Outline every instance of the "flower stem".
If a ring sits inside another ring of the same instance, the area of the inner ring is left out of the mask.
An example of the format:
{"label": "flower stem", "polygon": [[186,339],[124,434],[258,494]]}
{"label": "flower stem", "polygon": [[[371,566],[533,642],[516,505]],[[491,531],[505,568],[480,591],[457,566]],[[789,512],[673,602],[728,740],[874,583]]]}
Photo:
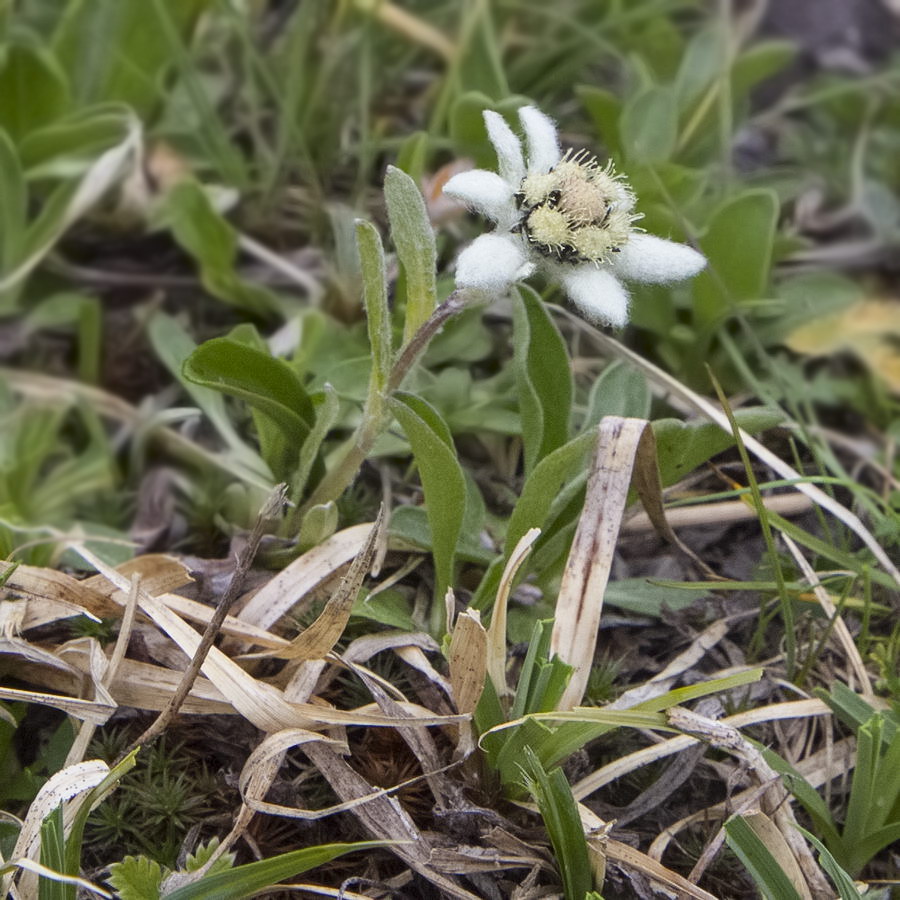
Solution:
{"label": "flower stem", "polygon": [[388,410],[387,399],[401,387],[404,381],[433,338],[446,322],[466,306],[466,297],[464,292],[455,289],[434,311],[402,348],[392,366],[383,392],[370,380],[369,393],[364,407],[362,420],[353,436],[348,440],[336,465],[328,472],[301,508],[301,515],[313,506],[336,500],[353,481],[376,441],[390,424],[392,417]]}

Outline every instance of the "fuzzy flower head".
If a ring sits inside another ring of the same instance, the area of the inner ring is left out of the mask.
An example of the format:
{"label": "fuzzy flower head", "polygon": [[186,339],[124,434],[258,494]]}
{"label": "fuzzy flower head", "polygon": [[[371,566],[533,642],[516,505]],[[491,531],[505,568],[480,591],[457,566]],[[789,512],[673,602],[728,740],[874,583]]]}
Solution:
{"label": "fuzzy flower head", "polygon": [[457,286],[501,294],[515,281],[541,269],[564,285],[566,293],[583,315],[590,320],[621,327],[627,321],[629,296],[620,279],[662,284],[694,276],[705,266],[705,258],[692,248],[648,235],[636,228],[635,197],[626,183],[609,162],[604,166],[586,151],[561,153],[555,123],[533,106],[518,110],[527,148],[527,165],[522,143],[499,114],[486,110],[483,117],[498,158],[498,173],[477,169],[452,176],[443,191],[497,224],[495,230],[476,239],[459,257],[456,275]]}

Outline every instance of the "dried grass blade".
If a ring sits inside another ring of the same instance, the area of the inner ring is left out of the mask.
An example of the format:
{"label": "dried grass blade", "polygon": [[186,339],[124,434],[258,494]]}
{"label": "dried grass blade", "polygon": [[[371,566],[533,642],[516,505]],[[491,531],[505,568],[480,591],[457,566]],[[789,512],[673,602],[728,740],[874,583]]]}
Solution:
{"label": "dried grass blade", "polygon": [[79,719],[99,725],[105,724],[118,707],[115,703],[108,704],[101,702],[91,701],[35,691],[0,687],[0,699],[15,702],[33,703],[48,706],[62,711]]}
{"label": "dried grass blade", "polygon": [[[662,865],[659,861],[624,843],[607,838],[605,845],[605,854],[607,858],[625,867],[639,871],[652,880],[664,885],[668,888],[683,892],[696,900],[718,900],[713,895],[698,887],[677,873]],[[580,802],[577,806],[582,825],[587,835],[605,834],[610,826]]]}
{"label": "dried grass blade", "polygon": [[[744,445],[753,455],[783,478],[797,482],[794,487],[842,522],[863,541],[887,573],[900,585],[900,570],[892,561],[876,539],[857,516],[816,486],[802,480],[803,476],[749,434],[739,429]],[[725,414],[708,400],[690,389],[668,374],[610,337],[597,331],[592,336],[613,355],[628,361],[640,369],[654,382],[727,432],[733,432]]]}
{"label": "dried grass blade", "polygon": [[[814,900],[802,871],[790,847],[775,822],[761,810],[743,812],[739,815],[764,845],[799,895],[802,900]],[[698,873],[698,878],[703,873]]]}
{"label": "dried grass blade", "polygon": [[585,501],[562,578],[551,639],[551,651],[575,669],[558,706],[562,711],[576,706],[584,694],[593,660],[605,592],[640,441],[649,424],[646,420],[610,416],[603,419],[598,427],[598,440],[588,480]]}
{"label": "dried grass blade", "polygon": [[375,521],[371,526],[365,542],[356,556],[338,588],[328,601],[317,619],[286,646],[269,654],[281,659],[322,659],[332,650],[343,633],[349,620],[352,608],[366,575],[370,568],[375,555],[379,533],[384,519],[384,507],[381,506]]}
{"label": "dried grass blade", "polygon": [[540,528],[531,528],[520,539],[510,555],[501,577],[487,633],[487,668],[496,693],[501,699],[512,695],[506,679],[507,655],[507,611],[509,597],[516,573],[530,553],[534,543],[541,534]]}
{"label": "dried grass blade", "polygon": [[[26,858],[35,860],[39,848],[41,824],[48,815],[62,803],[88,791],[100,784],[109,773],[110,769],[106,763],[100,760],[91,760],[72,765],[57,772],[41,787],[29,808],[10,858],[20,860]],[[6,876],[0,883],[0,895],[5,896],[12,878]]]}
{"label": "dried grass blade", "polygon": [[[202,671],[217,687],[238,712],[263,731],[273,732],[288,728],[301,728],[314,729],[325,725],[348,724],[392,725],[393,721],[383,716],[364,715],[356,711],[344,711],[308,703],[300,704],[288,702],[281,691],[271,685],[255,679],[214,646],[203,663]],[[142,610],[191,658],[199,645],[200,637],[197,632],[156,598],[141,590],[139,595]],[[126,593],[129,587],[129,581],[82,545],[72,544],[72,549]],[[428,716],[416,720],[416,724],[450,724],[460,720],[458,716]]]}
{"label": "dried grass blade", "polygon": [[[488,668],[488,635],[480,621],[480,613],[476,610],[468,609],[459,615],[453,630],[448,655],[451,689],[456,708],[460,713],[473,714],[483,692]],[[459,727],[457,743],[457,756],[464,757],[473,751],[475,743],[472,723],[462,723]]]}
{"label": "dried grass blade", "polygon": [[778,775],[765,760],[761,752],[734,727],[708,718],[681,707],[674,707],[666,712],[669,723],[679,729],[735,756],[749,767],[760,784],[767,787],[761,797],[765,811],[771,815],[774,824],[789,847],[813,895],[827,897],[830,889],[810,849],[797,829],[797,824],[790,802],[791,798]]}
{"label": "dried grass blade", "polygon": [[844,620],[839,614],[827,590],[822,586],[817,574],[795,542],[785,533],[780,536],[806,578],[824,613],[834,624],[834,632],[860,685],[863,695],[868,699],[872,699],[874,695],[870,678],[855,642]]}
{"label": "dried grass blade", "polygon": [[685,544],[676,535],[666,517],[658,463],[655,436],[651,427],[645,427],[641,433],[636,453],[633,476],[633,483],[642,503],[648,519],[658,534],[675,547],[711,580],[722,580],[719,576]]}
{"label": "dried grass blade", "polygon": [[[375,838],[401,842],[389,848],[413,869],[449,896],[463,900],[478,900],[477,896],[463,889],[453,880],[435,870],[430,863],[430,844],[409,816],[393,797],[382,795],[364,804],[354,807],[352,811],[362,824]],[[343,801],[353,801],[376,793],[375,789],[332,750],[322,745],[311,744],[304,746],[304,751]]]}
{"label": "dried grass blade", "polygon": [[[679,735],[621,757],[593,772],[573,785],[573,794],[577,800],[583,799],[602,787],[631,772],[688,748],[697,743],[698,739],[685,735]],[[773,704],[748,710],[723,719],[720,722],[737,728],[764,722],[795,718],[807,718],[813,716],[831,716],[831,710],[824,702],[814,699]]]}
{"label": "dried grass blade", "polygon": [[681,653],[660,672],[644,683],[625,692],[613,702],[606,705],[610,709],[627,709],[665,693],[677,678],[692,668],[714,647],[724,638],[730,628],[727,620],[723,619],[713,623],[697,636],[686,650]]}
{"label": "dried grass blade", "polygon": [[264,629],[269,629],[297,604],[308,593],[333,576],[344,565],[356,558],[369,539],[373,522],[353,526],[336,533],[292,562],[255,593],[245,605],[239,615],[240,619]]}

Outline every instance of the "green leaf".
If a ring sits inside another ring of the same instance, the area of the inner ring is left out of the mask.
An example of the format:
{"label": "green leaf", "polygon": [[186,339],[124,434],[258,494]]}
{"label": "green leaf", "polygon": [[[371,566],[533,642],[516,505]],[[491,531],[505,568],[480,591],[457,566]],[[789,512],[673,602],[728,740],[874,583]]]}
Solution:
{"label": "green leaf", "polygon": [[277,478],[289,477],[296,466],[298,454],[315,420],[313,405],[299,378],[290,366],[260,350],[229,338],[216,338],[202,344],[184,361],[183,376],[194,383],[241,399],[277,426],[277,434],[260,433],[261,453]]}
{"label": "green leaf", "polygon": [[677,138],[677,100],[671,88],[655,86],[646,89],[627,102],[623,111],[620,124],[622,145],[629,163],[633,165],[647,164],[654,165],[667,161],[674,151]]}
{"label": "green leaf", "polygon": [[403,339],[406,343],[418,329],[430,316],[436,305],[436,248],[434,235],[422,195],[414,180],[400,169],[389,165],[385,178],[384,191],[392,237],[405,277],[406,299],[406,314]]}
{"label": "green leaf", "polygon": [[725,825],[726,841],[750,873],[765,897],[769,900],[801,900],[800,896],[790,880],[767,847],[743,816],[737,815],[728,820]]}
{"label": "green leaf", "polygon": [[150,320],[147,327],[148,336],[155,352],[172,376],[178,379],[198,406],[208,418],[221,437],[231,448],[246,454],[250,450],[238,435],[228,415],[222,395],[218,390],[201,386],[184,375],[184,365],[197,346],[187,331],[174,317],[158,311]]}
{"label": "green leaf", "polygon": [[[661,480],[664,487],[674,484],[713,456],[734,445],[733,436],[713,423],[688,423],[675,419],[655,420],[652,425],[657,444],[657,451]],[[754,407],[735,411],[735,419],[740,427],[750,433],[757,433],[776,426],[784,419],[780,411],[764,407]]]}
{"label": "green leaf", "polygon": [[710,219],[708,230],[700,242],[700,248],[709,261],[709,266],[694,279],[695,313],[700,324],[712,328],[738,303],[765,299],[768,288],[779,205],[775,191],[763,189],[749,189],[723,204]]}
{"label": "green leaf", "polygon": [[44,46],[36,35],[26,31],[17,31],[5,48],[5,53],[0,59],[0,97],[4,98],[0,106],[0,128],[4,128],[16,143],[35,129],[57,119],[68,110],[69,92],[66,76],[53,54]]}
{"label": "green leaf", "polygon": [[[164,74],[172,63],[171,47],[158,16],[148,13],[146,0],[70,0],[64,7],[53,41],[55,53],[70,76],[75,97],[82,104],[104,101],[115,101],[129,104],[143,119],[149,117],[166,93]],[[166,9],[173,27],[184,36],[189,35],[203,9],[209,5],[209,0],[167,0]]]}
{"label": "green leaf", "polygon": [[372,388],[380,393],[387,385],[393,358],[391,322],[387,296],[387,284],[383,246],[377,229],[368,221],[358,220],[356,224],[356,234],[363,285],[363,295],[368,324],[368,333],[372,356]]}
{"label": "green leaf", "polygon": [[[207,842],[200,844],[195,852],[188,854],[184,868],[188,872],[197,871],[207,863],[221,843],[218,837],[214,837]],[[233,866],[236,856],[234,852],[226,852],[215,861],[207,871],[208,876],[217,874],[228,870]]]}
{"label": "green leaf", "polygon": [[570,362],[564,342],[546,307],[533,289],[523,285],[519,290],[521,304],[514,304],[514,337],[516,369],[526,473],[531,472],[537,463],[568,440],[570,424],[573,388]]}
{"label": "green leaf", "polygon": [[128,855],[121,861],[109,866],[110,874],[107,880],[116,891],[120,900],[157,900],[161,895],[163,872],[158,862],[143,855],[137,857]]}
{"label": "green leaf", "polygon": [[704,587],[696,587],[692,589],[678,589],[653,583],[643,578],[631,578],[609,582],[604,595],[604,603],[639,615],[661,617],[665,608],[676,611],[685,608],[709,595],[709,589]]}
{"label": "green leaf", "polygon": [[426,509],[431,530],[436,579],[432,621],[433,631],[443,631],[443,599],[446,591],[453,581],[453,567],[466,507],[466,482],[455,451],[449,430],[437,412],[423,400],[405,392],[397,392],[390,402],[390,407],[409,440],[422,482]]}
{"label": "green leaf", "polygon": [[682,58],[675,83],[675,91],[679,110],[685,110],[692,106],[725,70],[726,62],[726,43],[729,38],[720,24],[716,23],[699,30],[691,39]]}
{"label": "green leaf", "polygon": [[470,605],[477,609],[487,609],[493,602],[506,559],[521,538],[531,527],[542,527],[554,504],[564,492],[564,487],[574,480],[583,481],[586,476],[588,456],[596,443],[596,433],[592,431],[576,437],[541,460],[528,477],[508,523],[504,553],[493,562],[482,580]]}
{"label": "green leaf", "polygon": [[183,180],[165,195],[164,217],[178,243],[199,263],[201,279],[205,288],[214,296],[256,315],[268,315],[279,308],[279,299],[266,289],[243,280],[236,274],[235,265],[237,259],[238,239],[234,230],[213,206],[208,195],[198,183],[192,180]]}
{"label": "green leaf", "polygon": [[642,372],[624,361],[616,361],[605,368],[592,385],[588,401],[588,409],[582,427],[583,431],[598,425],[603,417],[611,415],[641,418],[648,418],[651,406],[651,392],[646,378]]}
{"label": "green leaf", "polygon": [[131,110],[119,104],[104,103],[66,114],[29,133],[22,141],[19,147],[22,164],[27,170],[30,177],[68,175],[74,161],[82,161],[85,166],[106,150],[121,142],[127,134],[132,120]]}
{"label": "green leaf", "polygon": [[[69,874],[65,868],[65,837],[62,805],[55,808],[42,822],[40,832],[40,862],[49,869],[61,874]],[[75,886],[66,884],[47,878],[40,878],[38,900],[75,900]]]}
{"label": "green leaf", "polygon": [[496,161],[489,143],[483,119],[483,110],[493,108],[493,102],[490,97],[480,91],[469,91],[459,96],[452,105],[450,117],[450,134],[458,153],[474,157],[477,164],[487,166]]}
{"label": "green leaf", "polygon": [[557,767],[547,773],[531,746],[524,749],[524,764],[522,768],[522,777],[525,786],[537,804],[552,844],[556,861],[562,880],[566,900],[583,900],[593,887],[593,876],[585,837],[577,807],[571,788],[561,768]]}
{"label": "green leaf", "polygon": [[0,272],[7,272],[19,258],[22,244],[22,235],[26,227],[28,194],[22,170],[16,150],[6,131],[0,130]]}
{"label": "green leaf", "polygon": [[822,842],[807,830],[799,826],[795,825],[797,829],[812,845],[819,853],[819,862],[822,868],[829,876],[837,889],[840,900],[863,900],[863,896],[858,890],[852,878],[838,863]]}
{"label": "green leaf", "polygon": [[576,89],[576,93],[596,126],[599,137],[607,149],[609,156],[620,156],[622,152],[620,125],[622,110],[621,100],[611,92],[603,89],[588,85],[578,85]]}
{"label": "green leaf", "polygon": [[[324,844],[289,852],[208,876],[193,884],[187,885],[166,895],[166,900],[242,900],[287,878],[293,877],[347,853],[374,848],[389,846],[391,842],[379,841],[363,841],[365,842]],[[155,895],[149,894],[133,900],[155,900]]]}
{"label": "green leaf", "polygon": [[732,98],[736,101],[742,100],[759,84],[785,68],[797,54],[797,47],[790,40],[772,39],[755,42],[739,55],[733,65],[731,75],[731,84]]}

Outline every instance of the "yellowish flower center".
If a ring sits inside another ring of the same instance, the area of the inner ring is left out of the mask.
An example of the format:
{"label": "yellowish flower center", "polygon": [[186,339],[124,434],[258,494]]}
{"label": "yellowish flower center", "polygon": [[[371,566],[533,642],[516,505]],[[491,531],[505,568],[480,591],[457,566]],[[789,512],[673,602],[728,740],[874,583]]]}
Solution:
{"label": "yellowish flower center", "polygon": [[634,197],[627,185],[615,172],[611,163],[602,168],[595,158],[582,151],[573,154],[570,150],[560,163],[546,174],[530,174],[523,180],[516,198],[523,216],[516,228],[523,233],[539,252],[558,261],[604,263],[627,242],[634,221],[640,217],[634,214]]}

